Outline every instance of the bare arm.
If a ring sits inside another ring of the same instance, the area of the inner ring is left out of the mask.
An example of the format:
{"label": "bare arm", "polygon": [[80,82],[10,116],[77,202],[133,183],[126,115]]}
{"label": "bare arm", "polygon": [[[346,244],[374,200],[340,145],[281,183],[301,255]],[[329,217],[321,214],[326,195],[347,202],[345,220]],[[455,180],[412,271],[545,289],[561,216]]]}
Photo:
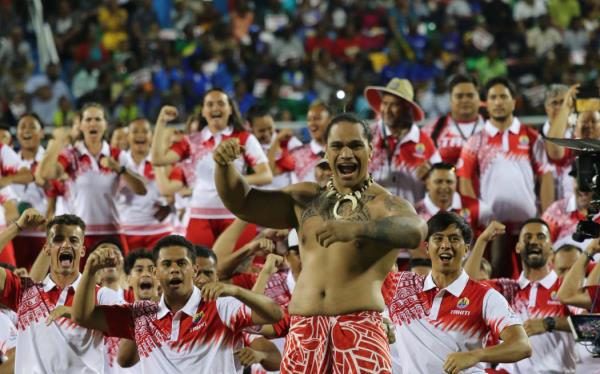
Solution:
{"label": "bare arm", "polygon": [[8,222],[14,221],[14,220],[18,219],[19,215],[17,205],[15,200],[6,200],[2,205],[4,209],[5,220]]}
{"label": "bare arm", "polygon": [[532,350],[527,336],[522,326],[518,325],[512,325],[504,329],[500,335],[502,342],[499,344],[491,347],[472,350],[473,351],[451,353],[446,359],[443,368],[446,373],[457,374],[462,370],[473,366],[480,362],[497,363],[507,363],[516,362],[531,356]]}
{"label": "bare arm", "polygon": [[146,183],[142,176],[126,167],[121,175],[121,176],[125,182],[134,193],[138,195],[145,195],[147,192]]}
{"label": "bare arm", "polygon": [[34,179],[33,175],[28,168],[22,168],[18,170],[16,174],[11,175],[7,175],[0,178],[0,188],[11,184],[27,184],[31,183]]}
{"label": "bare arm", "polygon": [[177,117],[177,108],[170,106],[163,106],[159,114],[157,120],[152,142],[151,151],[152,162],[154,166],[166,166],[180,161],[179,155],[168,147],[169,142],[167,138],[170,134],[165,125]]}
{"label": "bare arm", "polygon": [[[587,291],[583,287],[587,265],[589,261],[588,254],[594,254],[598,248],[598,239],[594,239],[588,247],[578,258],[574,264],[564,277],[562,284],[557,294],[558,298],[561,303],[587,309],[591,308],[592,301]],[[591,280],[593,279],[592,275],[596,272],[596,279],[600,272],[600,266],[596,265],[589,278]]]}
{"label": "bare arm", "polygon": [[548,207],[555,201],[555,191],[554,180],[553,176],[551,172],[547,172],[541,176],[540,193],[540,201],[542,212],[545,212]]}
{"label": "bare arm", "polygon": [[260,294],[264,294],[268,281],[272,275],[276,272],[278,268],[283,261],[283,257],[273,254],[269,254],[261,271],[252,289],[253,292]]}
{"label": "bare arm", "polygon": [[476,199],[477,198],[473,185],[472,181],[469,179],[461,177],[459,177],[459,188],[460,192],[462,195]]}
{"label": "bare arm", "polygon": [[497,221],[492,221],[486,228],[476,241],[469,256],[464,264],[464,270],[470,277],[476,279],[480,269],[483,256],[486,248],[489,242],[493,241],[496,237],[505,233],[505,225],[504,225]]}
{"label": "bare arm", "polygon": [[117,361],[119,365],[124,368],[128,368],[133,366],[138,363],[140,359],[135,341],[127,339],[121,339],[119,343]]}
{"label": "bare arm", "polygon": [[66,129],[58,129],[54,131],[54,139],[50,140],[50,141],[42,159],[39,164],[36,173],[40,178],[45,180],[58,179],[63,175],[65,171],[62,165],[58,161],[59,154],[64,148],[70,144],[68,130]]}
{"label": "bare arm", "polygon": [[254,170],[254,174],[244,176],[245,180],[248,184],[255,185],[264,185],[268,184],[272,182],[273,175],[269,167],[268,163],[262,163],[255,166]]}
{"label": "bare arm", "polygon": [[283,312],[281,308],[275,301],[263,295],[255,293],[251,291],[234,285],[217,282],[213,282],[204,285],[201,291],[203,299],[208,300],[213,300],[223,296],[230,296],[235,298],[247,306],[252,310],[252,320],[253,324],[258,325],[271,324],[283,319]]}
{"label": "bare arm", "polygon": [[[564,138],[565,136],[568,124],[568,118],[573,109],[574,103],[574,98],[577,93],[579,87],[579,83],[570,87],[566,94],[561,108],[556,117],[549,119],[550,123],[550,128],[546,137],[555,138]],[[545,144],[546,151],[550,159],[559,160],[563,158],[565,153],[565,148],[550,142],[546,141]]]}
{"label": "bare arm", "polygon": [[282,357],[280,352],[277,347],[271,342],[267,339],[262,337],[257,339],[256,339],[250,344],[250,348],[259,354],[257,362],[267,371],[277,371],[280,369],[281,361]]}
{"label": "bare arm", "polygon": [[297,221],[294,210],[294,200],[292,196],[292,190],[302,188],[301,185],[294,185],[283,190],[265,191],[251,188],[244,178],[233,165],[233,161],[241,155],[241,147],[235,139],[222,141],[212,154],[216,163],[215,174],[215,180],[218,193],[227,209],[243,220],[272,228],[288,228],[297,226]]}
{"label": "bare arm", "polygon": [[183,189],[184,185],[183,181],[176,180],[172,180],[168,178],[168,167],[154,167],[155,176],[155,180],[157,187],[159,191],[162,196],[169,196],[173,195]]}

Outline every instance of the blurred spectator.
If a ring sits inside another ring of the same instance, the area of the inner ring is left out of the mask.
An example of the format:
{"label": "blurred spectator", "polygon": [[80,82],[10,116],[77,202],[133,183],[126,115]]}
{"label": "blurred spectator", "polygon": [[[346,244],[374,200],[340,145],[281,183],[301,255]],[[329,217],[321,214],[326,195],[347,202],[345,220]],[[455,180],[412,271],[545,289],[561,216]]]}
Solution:
{"label": "blurred spectator", "polygon": [[513,19],[513,14],[511,6],[503,0],[490,0],[486,2],[482,2],[482,14],[484,17],[489,31],[494,35],[499,47],[503,48],[507,47],[515,30],[515,23]]}
{"label": "blurred spectator", "polygon": [[75,48],[75,60],[81,63],[85,63],[102,62],[108,60],[110,54],[102,43],[102,39],[98,31],[99,25],[93,22],[85,25],[84,34],[82,40]]}
{"label": "blurred spectator", "polygon": [[553,23],[558,27],[562,29],[566,29],[569,25],[574,17],[579,17],[581,13],[580,5],[578,0],[548,0],[547,3],[548,9]]}
{"label": "blurred spectator", "polygon": [[175,0],[173,8],[171,11],[171,23],[175,30],[176,30],[180,33],[183,33],[184,28],[189,25],[193,23],[195,17],[195,13],[188,5],[185,0]]}
{"label": "blurred spectator", "polygon": [[61,57],[66,57],[69,50],[81,30],[81,19],[82,15],[76,10],[73,10],[69,1],[67,0],[61,0],[58,4],[58,13],[51,22],[54,39],[56,47]]}
{"label": "blurred spectator", "polygon": [[554,47],[562,42],[562,37],[559,31],[550,24],[550,20],[548,16],[543,16],[538,18],[537,25],[527,31],[526,38],[527,36],[527,46],[535,50],[536,55],[538,58],[545,57],[548,52],[552,51]]}
{"label": "blurred spectator", "polygon": [[9,100],[20,91],[24,91],[27,78],[27,63],[23,60],[18,60],[13,62],[4,74],[0,74],[0,100]]}
{"label": "blurred spectator", "polygon": [[467,0],[450,0],[448,5],[446,8],[446,13],[451,17],[455,17],[459,19],[467,19],[473,17],[473,12],[471,6]]}
{"label": "blurred spectator", "polygon": [[53,125],[57,127],[61,127],[70,126],[75,116],[75,113],[72,108],[70,100],[66,96],[62,96],[59,100],[59,105],[57,110],[53,113],[52,121]]}
{"label": "blurred spectator", "polygon": [[271,44],[270,51],[271,56],[277,61],[279,65],[283,65],[288,59],[293,59],[297,58],[302,59],[304,56],[304,47],[302,41],[294,33],[291,25],[287,25],[277,32],[275,38]]}
{"label": "blurred spectator", "polygon": [[565,30],[563,43],[570,51],[572,55],[577,54],[583,58],[578,62],[583,63],[585,59],[584,57],[585,51],[590,41],[590,37],[589,32],[585,29],[582,18],[577,17],[572,19],[570,28]]}
{"label": "blurred spectator", "polygon": [[103,33],[102,38],[102,43],[105,48],[110,51],[114,51],[121,42],[128,39],[128,35],[126,31],[126,27],[129,16],[126,9],[120,7],[117,0],[104,0],[105,4],[98,9],[98,20]]}
{"label": "blurred spectator", "polygon": [[478,73],[479,79],[484,86],[490,79],[495,77],[504,76],[508,75],[508,67],[505,61],[498,56],[498,49],[494,46],[492,46],[483,57],[479,58],[475,65],[475,69]]}
{"label": "blurred spectator", "polygon": [[398,48],[394,46],[392,46],[389,51],[388,58],[389,56],[389,62],[385,65],[381,71],[380,76],[380,82],[386,82],[396,77],[401,78],[409,79],[412,73],[413,67],[412,63],[408,59],[403,59]]}
{"label": "blurred spectator", "polygon": [[546,4],[545,0],[519,0],[514,4],[513,13],[513,19],[518,22],[525,21],[530,19],[534,19],[547,14]]}
{"label": "blurred spectator", "polygon": [[28,67],[31,67],[33,60],[32,49],[30,45],[23,37],[23,32],[21,27],[15,26],[11,31],[8,37],[0,38],[0,73],[4,74],[6,68],[11,66],[14,62],[26,63]]}
{"label": "blurred spectator", "polygon": [[128,90],[123,93],[122,97],[121,102],[115,109],[113,116],[114,119],[124,124],[128,124],[134,120],[143,116],[140,109],[136,104],[135,95],[132,90]]}
{"label": "blurred spectator", "polygon": [[158,18],[153,8],[152,4],[152,0],[142,0],[137,2],[141,4],[133,14],[131,18],[131,28],[134,38],[140,41],[144,40],[149,32],[152,25],[158,22]]}
{"label": "blurred spectator", "polygon": [[61,97],[70,98],[70,93],[68,87],[60,78],[59,66],[55,64],[48,64],[45,75],[37,75],[30,78],[27,82],[25,87],[25,91],[31,98],[31,110],[38,115],[44,124],[47,125],[51,123],[54,114],[58,109],[58,104]]}
{"label": "blurred spectator", "polygon": [[331,38],[328,32],[327,23],[319,23],[317,26],[316,31],[310,33],[306,39],[305,46],[306,52],[310,55],[319,50],[324,49],[330,53],[334,53],[334,39]]}
{"label": "blurred spectator", "polygon": [[253,4],[245,1],[236,1],[233,9],[231,13],[231,19],[233,34],[234,38],[239,42],[246,44],[250,44],[249,30],[254,21],[254,13],[251,7]]}
{"label": "blurred spectator", "polygon": [[438,75],[428,89],[422,92],[419,98],[419,102],[424,112],[430,117],[437,117],[445,114],[450,111],[450,94],[447,89],[444,76]]}
{"label": "blurred spectator", "polygon": [[333,55],[344,63],[352,63],[359,52],[365,47],[361,35],[358,33],[354,24],[348,23],[338,35],[334,43],[334,48]]}
{"label": "blurred spectator", "polygon": [[81,68],[75,75],[72,82],[72,88],[73,96],[77,101],[84,95],[95,90],[98,84],[98,79],[101,72],[96,68],[94,68],[92,62],[86,62]]}
{"label": "blurred spectator", "polygon": [[313,82],[313,87],[316,92],[319,99],[328,102],[336,91],[344,87],[346,83],[343,71],[340,66],[326,50],[321,50],[315,57],[313,72],[314,81]]}

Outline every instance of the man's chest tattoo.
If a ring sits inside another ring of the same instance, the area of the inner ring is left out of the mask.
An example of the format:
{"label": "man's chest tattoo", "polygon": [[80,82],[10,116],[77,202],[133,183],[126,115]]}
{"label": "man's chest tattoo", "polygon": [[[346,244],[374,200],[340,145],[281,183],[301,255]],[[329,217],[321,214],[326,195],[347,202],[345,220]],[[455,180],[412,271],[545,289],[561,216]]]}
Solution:
{"label": "man's chest tattoo", "polygon": [[[300,225],[302,226],[306,220],[315,216],[319,216],[324,221],[335,220],[333,210],[337,200],[333,197],[327,197],[327,192],[321,192],[320,194],[308,202],[301,214]],[[351,201],[346,200],[337,205],[337,214],[347,221],[368,221],[371,217],[367,207],[367,204],[375,198],[375,195],[363,195],[361,199],[357,201],[357,206],[353,209]]]}

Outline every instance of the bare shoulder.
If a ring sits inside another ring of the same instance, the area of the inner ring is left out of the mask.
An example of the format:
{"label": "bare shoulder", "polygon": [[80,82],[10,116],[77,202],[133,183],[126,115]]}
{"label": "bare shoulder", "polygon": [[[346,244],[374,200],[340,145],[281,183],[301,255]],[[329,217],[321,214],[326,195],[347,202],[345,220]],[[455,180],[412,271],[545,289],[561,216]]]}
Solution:
{"label": "bare shoulder", "polygon": [[320,193],[321,189],[319,185],[315,183],[309,182],[302,182],[300,183],[292,184],[282,189],[282,192],[286,193],[291,196],[293,200],[300,203],[305,202],[312,199]]}
{"label": "bare shoulder", "polygon": [[386,190],[381,187],[372,203],[382,215],[386,216],[403,215],[415,215],[417,214],[413,206],[406,200],[398,196],[393,195]]}

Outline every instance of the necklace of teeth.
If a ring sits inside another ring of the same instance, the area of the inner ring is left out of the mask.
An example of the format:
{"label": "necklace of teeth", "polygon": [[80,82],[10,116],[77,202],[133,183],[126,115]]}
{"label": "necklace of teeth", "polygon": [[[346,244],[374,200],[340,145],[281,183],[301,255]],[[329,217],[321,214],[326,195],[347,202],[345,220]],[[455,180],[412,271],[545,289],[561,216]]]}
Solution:
{"label": "necklace of teeth", "polygon": [[351,202],[351,213],[358,207],[358,202],[362,197],[362,195],[369,187],[374,181],[370,174],[367,179],[359,189],[347,194],[341,194],[334,186],[332,177],[328,182],[327,185],[328,192],[327,195],[328,198],[335,196],[337,200],[334,205],[332,211],[333,215],[335,219],[343,219],[343,217],[337,213],[340,205],[343,201],[347,200]]}

